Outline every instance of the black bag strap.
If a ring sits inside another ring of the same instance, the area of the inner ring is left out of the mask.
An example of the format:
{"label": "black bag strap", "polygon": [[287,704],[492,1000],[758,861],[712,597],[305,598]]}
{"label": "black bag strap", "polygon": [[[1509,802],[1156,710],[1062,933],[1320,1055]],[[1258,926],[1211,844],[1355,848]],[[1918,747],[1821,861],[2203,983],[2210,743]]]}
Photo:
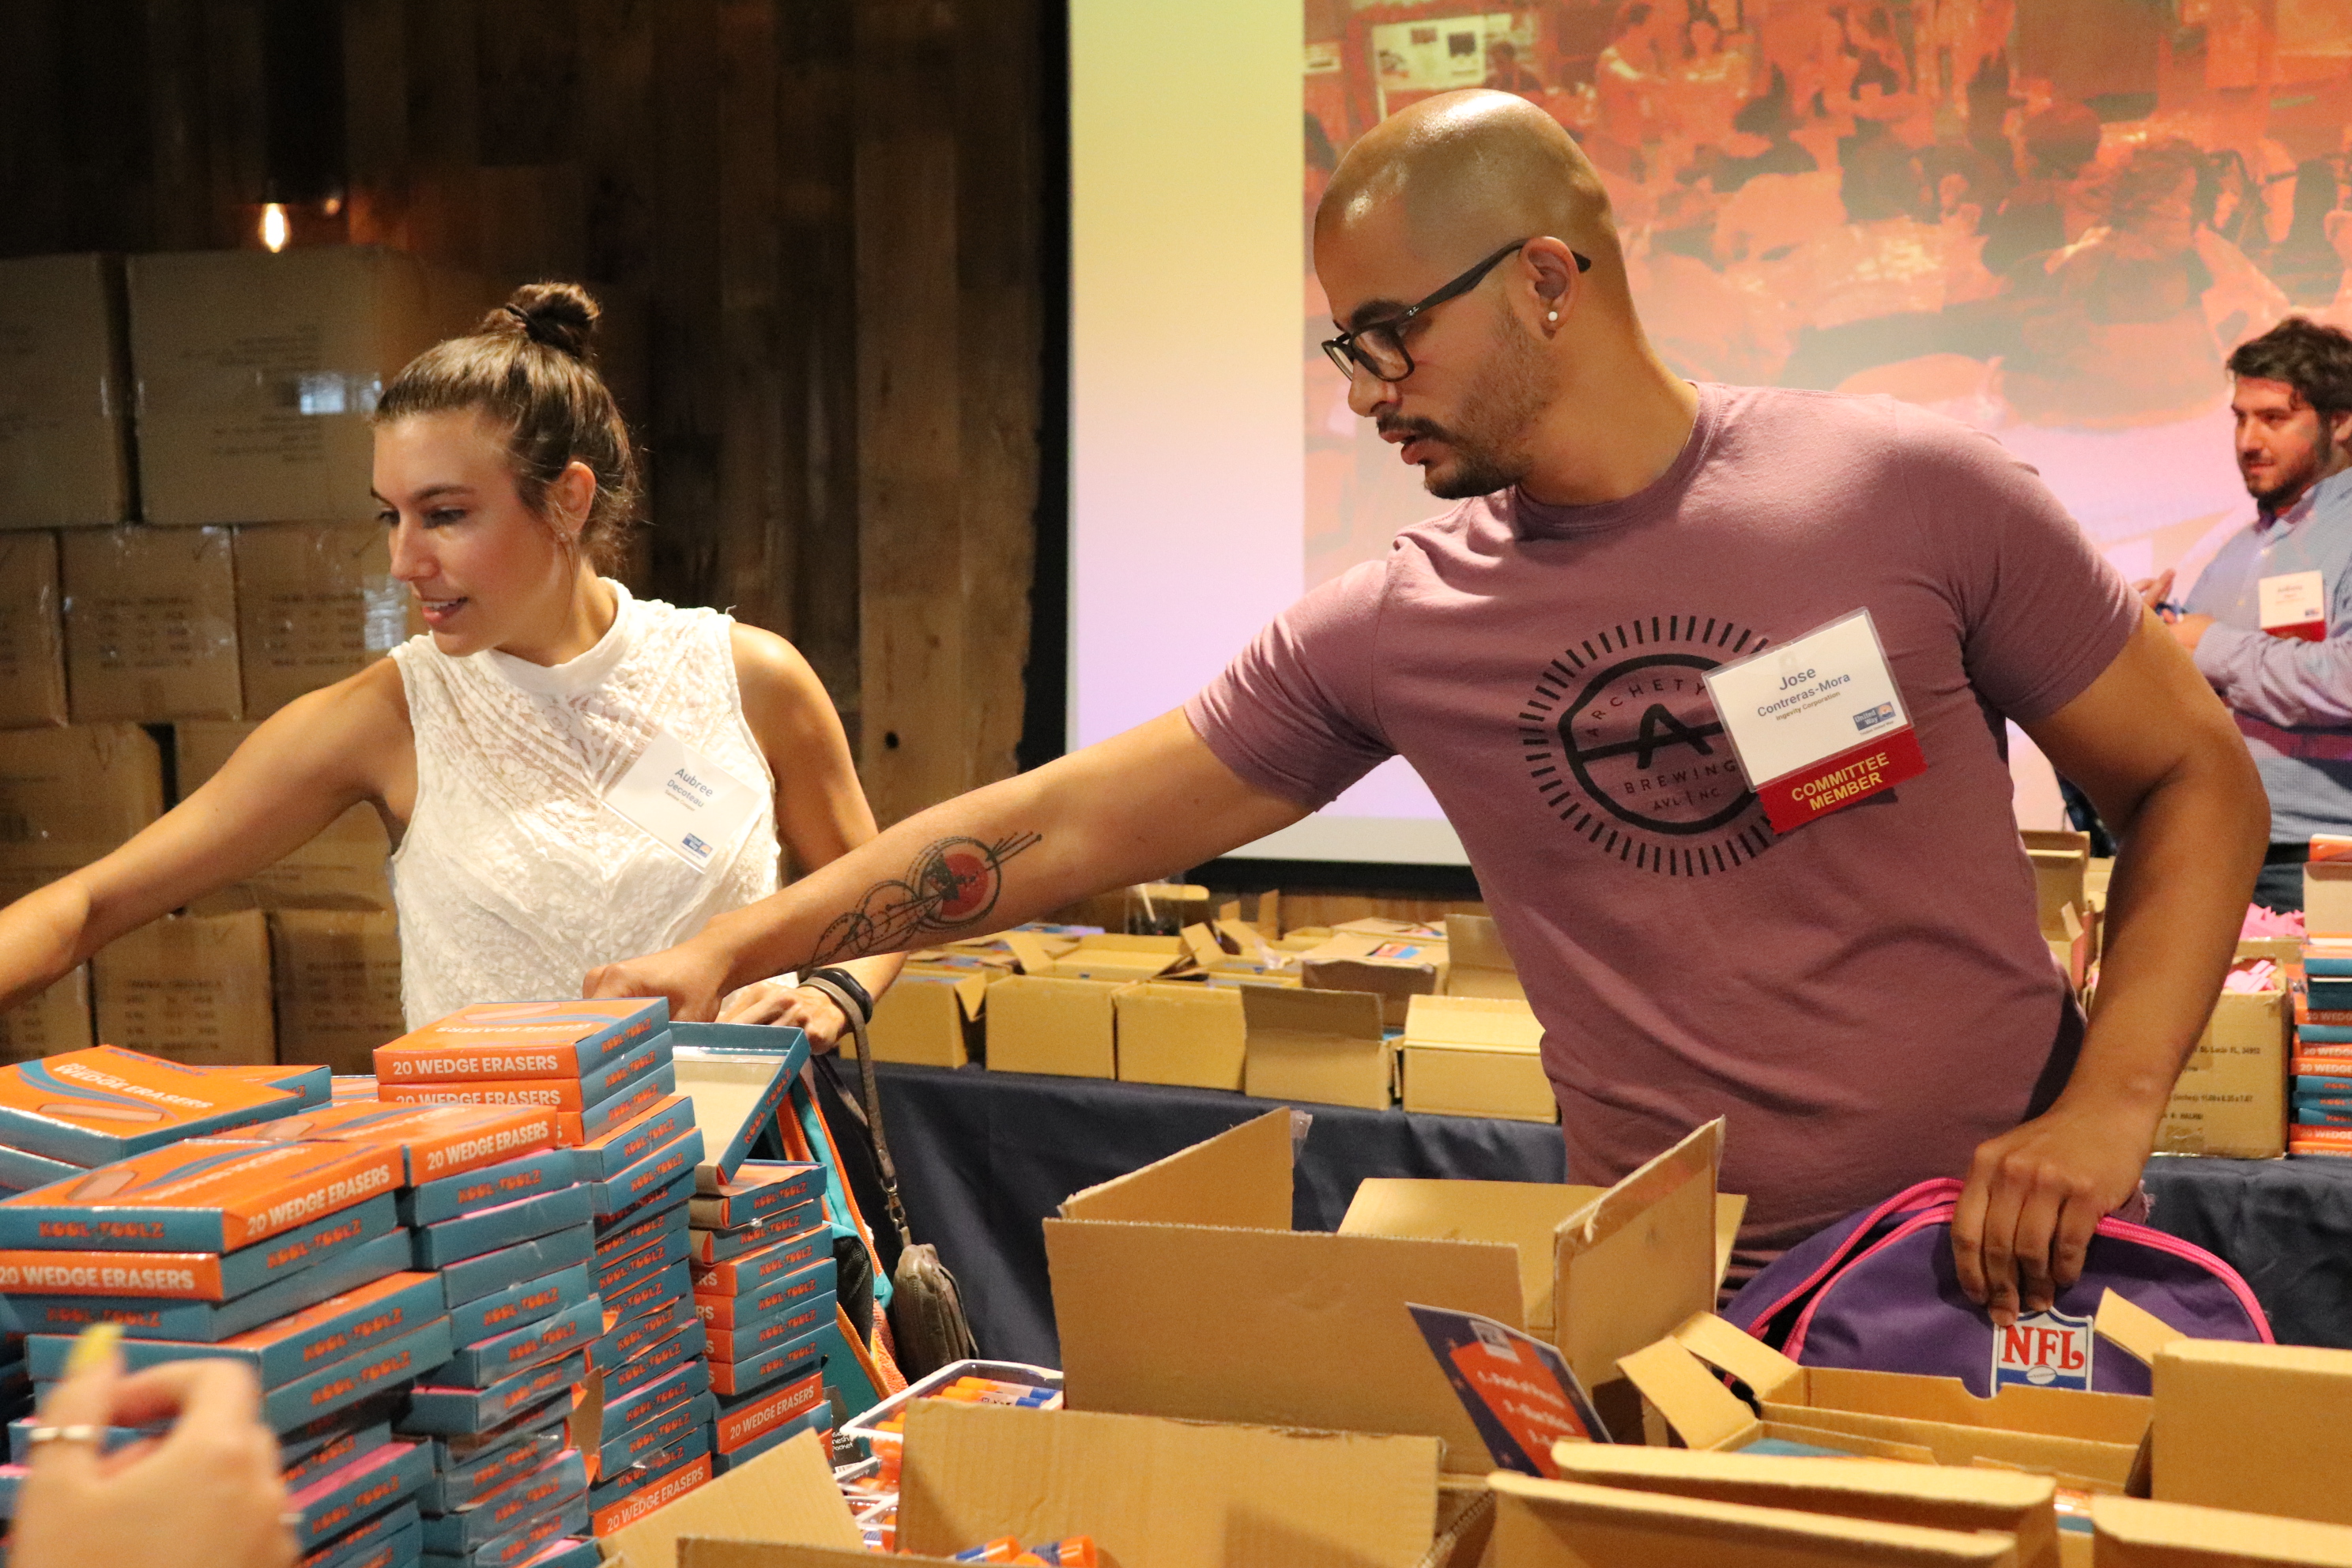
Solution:
{"label": "black bag strap", "polygon": [[860,1092],[866,1131],[873,1147],[888,1216],[904,1249],[914,1244],[900,1196],[894,1162],[888,1151],[884,1128],[877,1078],[874,1068],[864,1008],[843,988],[821,973],[802,978],[800,986],[819,992],[839,1006],[848,1023],[858,1059]]}

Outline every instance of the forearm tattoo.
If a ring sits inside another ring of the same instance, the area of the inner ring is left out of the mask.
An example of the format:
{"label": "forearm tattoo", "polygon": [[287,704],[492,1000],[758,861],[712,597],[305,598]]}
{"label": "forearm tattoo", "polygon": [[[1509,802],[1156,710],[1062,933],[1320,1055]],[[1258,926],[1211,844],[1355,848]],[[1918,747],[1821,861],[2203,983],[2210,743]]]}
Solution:
{"label": "forearm tattoo", "polygon": [[992,844],[963,837],[945,838],[925,847],[905,877],[879,882],[867,889],[854,910],[836,918],[823,933],[804,970],[851,958],[905,951],[924,945],[929,939],[968,933],[982,927],[998,902],[1003,887],[1004,863],[1042,841],[1038,833],[1017,833]]}

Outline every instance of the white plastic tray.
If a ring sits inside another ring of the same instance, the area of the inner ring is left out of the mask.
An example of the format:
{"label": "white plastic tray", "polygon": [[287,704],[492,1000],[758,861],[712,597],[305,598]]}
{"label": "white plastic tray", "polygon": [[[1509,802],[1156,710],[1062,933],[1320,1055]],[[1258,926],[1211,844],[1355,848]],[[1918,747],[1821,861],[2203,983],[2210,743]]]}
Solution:
{"label": "white plastic tray", "polygon": [[[956,1362],[910,1384],[907,1389],[878,1404],[842,1426],[842,1435],[856,1440],[870,1454],[877,1429],[911,1402],[967,1375],[1060,1391],[1065,1384],[1061,1371],[1023,1363],[977,1359]],[[894,1435],[882,1434],[887,1441]]]}

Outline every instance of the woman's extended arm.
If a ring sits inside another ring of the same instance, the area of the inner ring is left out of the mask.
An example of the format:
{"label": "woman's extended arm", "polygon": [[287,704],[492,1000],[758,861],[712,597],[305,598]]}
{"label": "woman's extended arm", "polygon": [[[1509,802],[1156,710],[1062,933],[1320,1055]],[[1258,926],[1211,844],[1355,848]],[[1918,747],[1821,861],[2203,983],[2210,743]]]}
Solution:
{"label": "woman's extended arm", "polygon": [[[745,715],[775,778],[778,836],[803,870],[815,870],[877,837],[877,824],[856,773],[844,727],[827,692],[805,658],[781,637],[740,624],[733,628],[734,657]],[[719,1016],[726,1022],[792,1024],[805,1029],[819,1050],[835,1045],[847,1025],[837,1005],[819,994],[765,982],[744,987],[729,998]],[[903,967],[903,955],[892,954],[838,963],[877,1000]]]}
{"label": "woman's extended arm", "polygon": [[0,909],[0,1011],[46,989],[107,943],[169,911],[249,876],[306,843],[356,803],[373,800],[394,821],[404,821],[414,793],[414,749],[398,672],[389,658],[338,684],[302,696],[261,724],[202,788],[110,854]]}

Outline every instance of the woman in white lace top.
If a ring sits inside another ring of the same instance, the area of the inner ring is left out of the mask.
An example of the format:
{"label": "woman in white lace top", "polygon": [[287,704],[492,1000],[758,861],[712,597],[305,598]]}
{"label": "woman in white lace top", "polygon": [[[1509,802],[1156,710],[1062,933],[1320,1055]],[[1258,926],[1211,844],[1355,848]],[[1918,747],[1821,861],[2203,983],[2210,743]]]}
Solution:
{"label": "woman in white lace top", "polygon": [[[588,357],[597,307],[575,286],[526,286],[468,336],[444,342],[406,366],[378,401],[374,487],[391,538],[393,572],[419,599],[428,630],[356,676],[299,699],[265,721],[204,787],[117,851],[0,910],[0,1009],[37,993],[115,937],[271,864],[365,801],[391,831],[406,1019],[412,1028],[473,1001],[569,998],[593,966],[681,942],[711,916],[776,890],[781,847],[814,869],[875,835],[837,713],[808,663],[782,639],[715,612],[636,599],[596,567],[617,557],[638,500],[636,465],[625,427]],[[846,1026],[837,1005],[819,994],[768,982],[734,994],[725,1018],[798,1024],[828,1046]],[[869,958],[834,970],[878,996],[900,961]]]}

